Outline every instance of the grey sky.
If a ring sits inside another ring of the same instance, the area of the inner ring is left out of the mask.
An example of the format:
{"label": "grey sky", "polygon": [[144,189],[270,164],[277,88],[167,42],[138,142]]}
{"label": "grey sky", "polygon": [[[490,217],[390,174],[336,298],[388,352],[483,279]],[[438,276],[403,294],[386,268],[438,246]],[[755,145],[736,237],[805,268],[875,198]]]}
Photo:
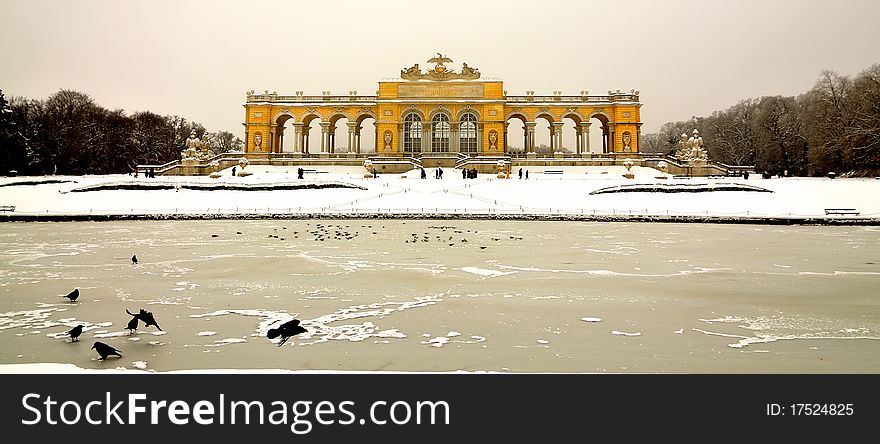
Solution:
{"label": "grey sky", "polygon": [[316,94],[326,89],[342,95],[353,89],[372,95],[379,79],[397,76],[401,68],[424,62],[438,51],[452,58],[457,69],[463,61],[480,69],[484,76],[501,77],[511,95],[530,90],[545,94],[557,89],[567,92],[641,89],[643,132],[655,132],[664,122],[708,114],[750,96],[799,94],[811,88],[823,68],[851,76],[880,61],[880,2],[875,0],[653,1],[417,1],[88,1],[0,0],[0,86],[6,95],[45,98],[62,87],[88,93],[103,107],[179,115],[202,123],[211,130],[229,130],[242,137],[244,91],[251,89],[291,93],[298,90]]}

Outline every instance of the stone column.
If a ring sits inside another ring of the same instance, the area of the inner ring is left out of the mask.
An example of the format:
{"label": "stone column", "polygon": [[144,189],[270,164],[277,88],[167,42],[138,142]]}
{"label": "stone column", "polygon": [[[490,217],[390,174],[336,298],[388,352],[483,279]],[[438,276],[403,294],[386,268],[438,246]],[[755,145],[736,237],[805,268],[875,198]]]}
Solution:
{"label": "stone column", "polygon": [[321,149],[320,154],[324,155],[328,154],[329,150],[330,140],[329,126],[329,122],[320,122],[322,137],[321,145]]}
{"label": "stone column", "polygon": [[294,152],[301,154],[303,153],[303,123],[293,123],[294,133]]}
{"label": "stone column", "polygon": [[609,127],[608,146],[608,151],[611,153],[615,152],[614,148],[615,132],[615,127],[613,123],[609,123]]}
{"label": "stone column", "polygon": [[356,142],[358,127],[358,122],[347,122],[348,130],[348,152],[360,152],[356,148],[357,144]]}
{"label": "stone column", "polygon": [[635,152],[639,153],[641,152],[640,148],[641,132],[641,126],[636,127],[636,140],[634,145]]}
{"label": "stone column", "polygon": [[608,126],[603,124],[602,128],[602,143],[603,153],[606,154],[608,153]]}
{"label": "stone column", "polygon": [[450,153],[458,153],[460,150],[460,143],[459,134],[460,124],[456,122],[450,122]]}
{"label": "stone column", "polygon": [[431,132],[431,125],[429,121],[426,125],[423,121],[422,128],[421,151],[423,153],[432,150],[432,146],[430,138],[432,133]]}
{"label": "stone column", "polygon": [[563,137],[563,122],[553,122],[551,125],[552,131],[552,135],[551,140],[553,141],[554,149],[554,153],[563,149],[562,143]]}
{"label": "stone column", "polygon": [[590,153],[590,122],[581,122],[578,126],[578,130],[581,137],[581,145],[579,153],[582,155]]}
{"label": "stone column", "polygon": [[526,132],[526,143],[525,150],[526,154],[535,154],[535,132],[536,122],[525,122]]}
{"label": "stone column", "polygon": [[504,126],[503,137],[502,141],[499,141],[499,143],[504,143],[501,147],[501,151],[503,155],[507,155],[508,141],[508,128],[509,124],[505,120]]}
{"label": "stone column", "polygon": [[276,138],[276,133],[274,128],[270,130],[269,145],[268,153],[273,153],[275,152]]}

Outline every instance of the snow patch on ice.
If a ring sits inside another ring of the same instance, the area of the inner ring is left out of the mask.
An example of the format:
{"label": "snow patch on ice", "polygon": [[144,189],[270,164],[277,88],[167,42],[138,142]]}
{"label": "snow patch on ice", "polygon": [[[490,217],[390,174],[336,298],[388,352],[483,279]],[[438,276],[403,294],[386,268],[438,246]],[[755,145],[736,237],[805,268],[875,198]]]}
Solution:
{"label": "snow patch on ice", "polygon": [[469,273],[474,274],[488,278],[492,278],[506,275],[510,275],[515,273],[515,271],[507,272],[501,272],[501,271],[485,269],[477,267],[463,267],[459,270]]}

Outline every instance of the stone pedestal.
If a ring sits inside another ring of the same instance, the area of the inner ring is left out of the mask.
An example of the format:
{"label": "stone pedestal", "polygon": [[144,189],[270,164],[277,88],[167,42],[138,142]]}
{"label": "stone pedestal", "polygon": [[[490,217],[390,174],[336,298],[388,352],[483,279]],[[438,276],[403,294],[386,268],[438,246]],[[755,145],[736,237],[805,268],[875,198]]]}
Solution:
{"label": "stone pedestal", "polygon": [[527,153],[526,156],[526,158],[531,159],[535,159],[537,158],[537,154],[535,153]]}
{"label": "stone pedestal", "polygon": [[623,174],[623,177],[629,179],[634,179],[634,174],[628,172],[628,173]]}

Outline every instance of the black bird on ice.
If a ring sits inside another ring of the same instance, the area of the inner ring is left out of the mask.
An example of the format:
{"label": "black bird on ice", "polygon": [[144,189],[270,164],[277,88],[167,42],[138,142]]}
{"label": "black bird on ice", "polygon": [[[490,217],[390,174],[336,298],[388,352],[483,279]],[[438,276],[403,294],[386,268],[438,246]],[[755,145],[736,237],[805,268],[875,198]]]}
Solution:
{"label": "black bird on ice", "polygon": [[68,335],[72,338],[72,341],[78,341],[78,337],[82,334],[83,330],[83,325],[77,325],[77,326],[68,331],[67,334]]}
{"label": "black bird on ice", "polygon": [[80,293],[78,288],[76,288],[68,294],[61,297],[65,297],[68,298],[71,302],[75,302],[77,298],[78,298]]}
{"label": "black bird on ice", "polygon": [[[145,311],[144,309],[140,309],[137,314],[131,312],[126,309],[127,313],[137,319],[144,322],[146,328],[154,324],[159,331],[163,331],[156,321],[152,312]],[[129,329],[132,329],[132,321],[130,321],[128,325]],[[135,321],[134,327],[135,329],[137,325]]]}
{"label": "black bird on ice", "polygon": [[133,255],[131,259],[132,263],[132,265],[136,265],[138,262],[137,256],[135,255]]}
{"label": "black bird on ice", "polygon": [[118,350],[111,346],[100,341],[96,341],[93,345],[92,349],[95,349],[100,356],[101,356],[101,360],[105,360],[108,356],[113,355],[117,356],[121,358],[122,356]]}
{"label": "black bird on ice", "polygon": [[279,328],[269,329],[267,335],[270,340],[280,336],[282,338],[278,344],[278,347],[282,346],[285,342],[293,336],[302,333],[307,332],[307,330],[302,327],[298,319],[294,319],[280,325]]}
{"label": "black bird on ice", "polygon": [[139,321],[138,315],[134,315],[130,313],[128,313],[132,315],[132,316],[131,320],[130,320],[127,325],[127,329],[131,332],[129,333],[132,334],[136,331],[138,325],[138,321]]}

